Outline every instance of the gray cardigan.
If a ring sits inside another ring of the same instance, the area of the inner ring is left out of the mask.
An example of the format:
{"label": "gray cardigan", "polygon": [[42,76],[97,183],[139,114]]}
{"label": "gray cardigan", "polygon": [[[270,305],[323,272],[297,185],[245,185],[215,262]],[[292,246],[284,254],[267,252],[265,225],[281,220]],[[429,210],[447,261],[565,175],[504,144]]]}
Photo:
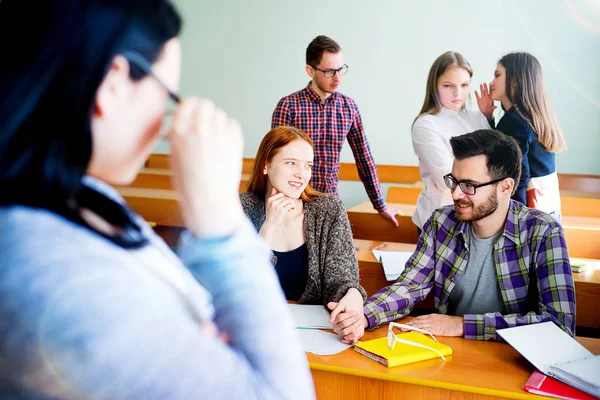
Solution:
{"label": "gray cardigan", "polygon": [[[321,195],[312,202],[304,203],[304,230],[308,254],[308,277],[306,287],[298,303],[326,304],[331,301],[337,302],[345,295],[350,288],[356,288],[366,300],[366,293],[359,283],[358,263],[355,251],[351,230],[346,211],[342,202],[339,198],[329,195]],[[259,232],[266,218],[265,202],[251,191],[240,195],[241,202],[245,212]],[[273,256],[273,265],[277,263],[277,258]]]}

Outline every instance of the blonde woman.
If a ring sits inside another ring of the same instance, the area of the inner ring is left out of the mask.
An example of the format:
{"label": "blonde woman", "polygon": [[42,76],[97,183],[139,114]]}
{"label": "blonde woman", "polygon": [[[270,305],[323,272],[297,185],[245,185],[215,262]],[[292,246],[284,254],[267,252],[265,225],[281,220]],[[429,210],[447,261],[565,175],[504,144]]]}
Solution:
{"label": "blonde woman", "polygon": [[488,119],[492,117],[491,112],[495,108],[492,101],[499,101],[506,112],[500,120],[496,128],[503,133],[516,139],[523,153],[521,178],[513,198],[532,208],[537,208],[552,215],[559,220],[561,216],[560,209],[561,205],[558,179],[555,161],[555,153],[565,149],[566,143],[554,114],[551,109],[544,84],[541,64],[532,54],[522,52],[507,54],[499,60],[489,90],[482,86],[482,96],[478,98],[480,108],[486,111]]}
{"label": "blonde woman", "polygon": [[460,53],[448,51],[437,58],[430,69],[427,82],[425,99],[420,112],[413,124],[411,133],[414,151],[419,159],[420,176],[424,187],[417,201],[417,207],[412,219],[420,231],[434,210],[453,203],[449,189],[445,185],[443,177],[451,171],[453,156],[449,141],[451,137],[490,127],[484,115],[478,110],[468,110],[466,104],[470,94],[470,85],[473,72],[468,62]]}

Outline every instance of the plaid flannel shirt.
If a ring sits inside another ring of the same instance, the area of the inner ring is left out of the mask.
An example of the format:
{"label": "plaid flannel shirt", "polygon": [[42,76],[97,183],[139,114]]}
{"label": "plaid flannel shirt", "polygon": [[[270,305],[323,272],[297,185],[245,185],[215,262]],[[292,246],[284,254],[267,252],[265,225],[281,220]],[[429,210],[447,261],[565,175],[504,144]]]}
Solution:
{"label": "plaid flannel shirt", "polygon": [[340,156],[344,142],[347,138],[355,159],[360,178],[364,185],[370,200],[376,210],[382,211],[387,208],[382,196],[377,173],[377,169],[371,153],[358,108],[352,99],[340,93],[335,93],[323,102],[318,94],[314,91],[310,81],[306,88],[282,98],[273,112],[272,121],[272,128],[285,125],[299,128],[306,132],[313,141],[315,149],[313,173],[310,184],[316,190],[338,196],[338,175],[340,167]]}
{"label": "plaid flannel shirt", "polygon": [[[464,315],[464,335],[465,339],[496,340],[496,329],[505,328],[547,321],[552,321],[573,337],[575,330],[575,294],[573,278],[562,226],[548,215],[538,210],[528,208],[511,199],[504,232],[492,248],[497,280],[504,304],[504,313],[494,312],[477,315]],[[425,225],[415,251],[408,261],[405,269],[394,284],[382,289],[367,300],[364,310],[371,329],[409,314],[415,304],[425,299],[429,292],[433,289],[435,309],[442,314],[447,314],[450,295],[466,266],[469,256],[468,223],[456,221],[454,206],[447,206],[435,211]]]}

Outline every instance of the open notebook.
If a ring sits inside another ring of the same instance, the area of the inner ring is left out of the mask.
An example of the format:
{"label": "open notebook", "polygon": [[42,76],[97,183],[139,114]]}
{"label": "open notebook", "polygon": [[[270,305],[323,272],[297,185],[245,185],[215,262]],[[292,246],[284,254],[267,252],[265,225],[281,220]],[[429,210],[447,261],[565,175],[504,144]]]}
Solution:
{"label": "open notebook", "polygon": [[395,281],[404,270],[406,263],[410,257],[414,253],[410,252],[388,251],[384,251],[372,249],[372,253],[377,260],[381,262],[383,267],[385,276],[387,281]]}
{"label": "open notebook", "polygon": [[600,397],[600,356],[595,356],[552,322],[534,324],[497,330],[496,332],[507,342],[520,353],[540,371],[545,374],[574,387],[595,397]]}

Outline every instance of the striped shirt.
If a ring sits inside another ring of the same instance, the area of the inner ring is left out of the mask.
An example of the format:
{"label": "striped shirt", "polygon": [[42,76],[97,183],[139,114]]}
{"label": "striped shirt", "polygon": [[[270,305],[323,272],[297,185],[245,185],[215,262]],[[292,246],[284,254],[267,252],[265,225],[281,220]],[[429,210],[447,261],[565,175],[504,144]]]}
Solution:
{"label": "striped shirt", "polygon": [[371,153],[358,107],[352,99],[338,92],[334,93],[323,102],[320,96],[313,90],[310,81],[306,88],[282,98],[273,112],[272,121],[272,128],[279,126],[291,126],[304,130],[314,142],[315,154],[313,172],[310,185],[319,191],[338,196],[338,175],[340,167],[340,156],[344,143],[347,138],[355,159],[360,178],[364,185],[370,200],[376,210],[382,211],[387,208],[383,199],[379,183],[376,166]]}
{"label": "striped shirt", "polygon": [[[493,247],[493,260],[504,305],[504,311],[464,315],[464,335],[465,339],[488,340],[497,340],[496,329],[505,328],[547,321],[552,321],[573,337],[575,330],[575,294],[572,273],[562,227],[550,216],[538,210],[530,209],[511,199],[504,231]],[[447,206],[435,211],[424,227],[424,232],[420,237],[415,251],[406,264],[406,268],[394,284],[382,289],[368,299],[364,310],[371,329],[409,314],[415,304],[423,300],[433,290],[435,309],[442,314],[448,313],[450,295],[464,271],[469,258],[468,223],[460,222],[456,219],[453,206]]]}

